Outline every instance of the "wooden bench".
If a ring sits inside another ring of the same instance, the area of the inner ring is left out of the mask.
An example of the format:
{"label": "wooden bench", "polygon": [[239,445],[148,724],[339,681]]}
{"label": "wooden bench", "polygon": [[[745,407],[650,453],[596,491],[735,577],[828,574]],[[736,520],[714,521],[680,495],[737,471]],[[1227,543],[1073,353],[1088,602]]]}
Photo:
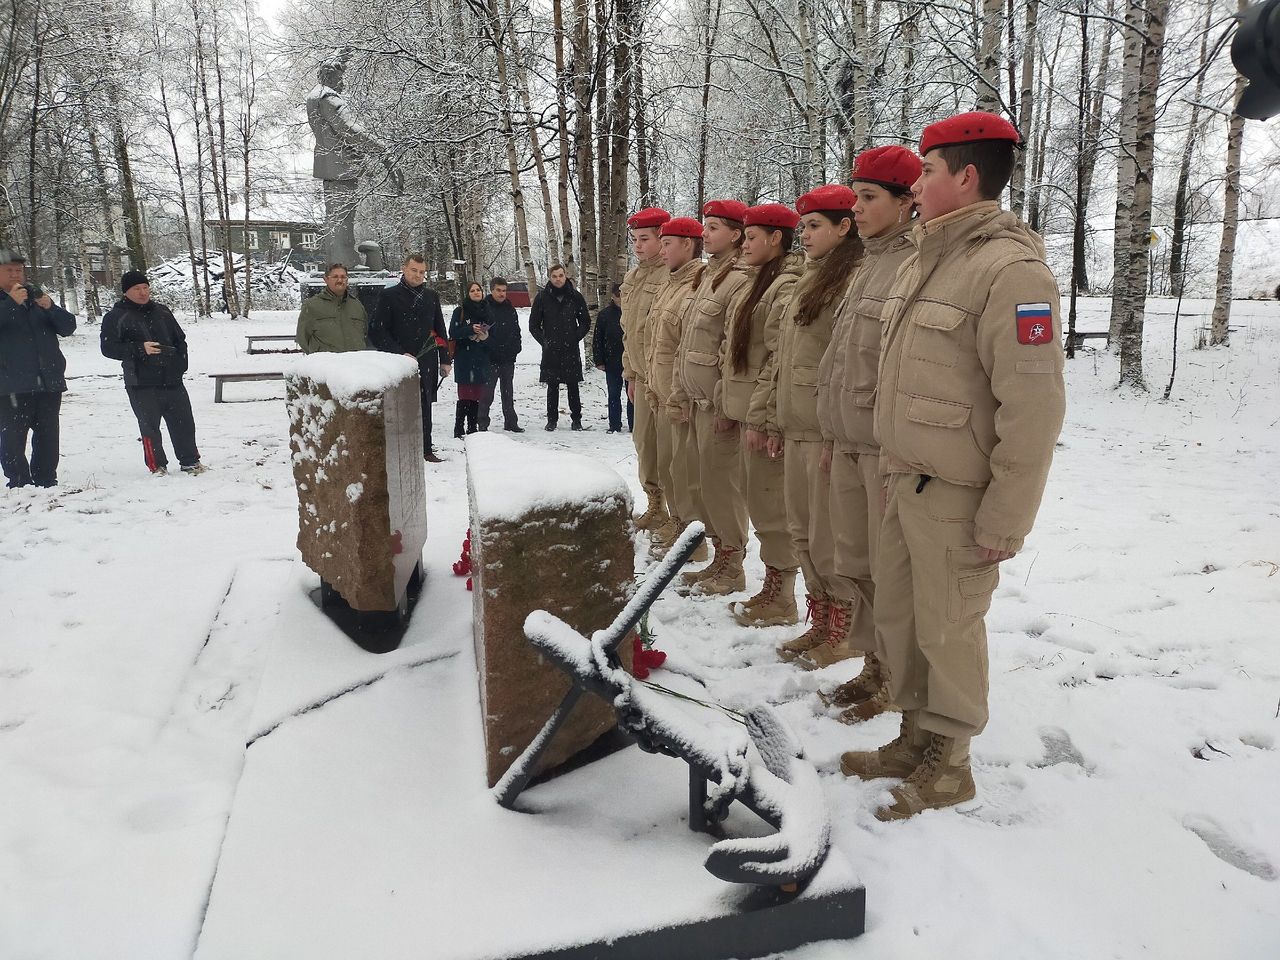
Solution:
{"label": "wooden bench", "polygon": [[[297,346],[295,336],[291,334],[270,334],[268,335],[247,335],[246,338],[248,343],[246,353],[251,354],[278,353],[299,353],[301,349]],[[261,343],[273,344],[282,343],[286,346],[271,348],[262,348],[257,345]]]}
{"label": "wooden bench", "polygon": [[1065,334],[1066,342],[1065,346],[1070,349],[1074,340],[1074,346],[1079,347],[1083,346],[1083,342],[1088,339],[1109,339],[1110,334],[1106,331],[1076,331],[1072,333],[1068,330]]}
{"label": "wooden bench", "polygon": [[228,382],[245,382],[260,381],[283,380],[284,376],[283,372],[277,371],[259,371],[255,372],[221,373],[208,374],[215,382],[214,403],[224,402],[223,393],[223,385]]}

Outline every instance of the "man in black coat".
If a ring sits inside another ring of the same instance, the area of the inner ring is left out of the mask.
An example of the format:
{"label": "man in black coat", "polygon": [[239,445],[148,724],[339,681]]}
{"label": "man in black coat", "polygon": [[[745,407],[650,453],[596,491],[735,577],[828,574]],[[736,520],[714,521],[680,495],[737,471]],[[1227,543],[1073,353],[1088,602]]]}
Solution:
{"label": "man in black coat", "polygon": [[493,322],[488,331],[488,354],[496,372],[496,378],[488,382],[479,410],[479,430],[487,430],[490,424],[490,412],[497,388],[501,389],[504,429],[511,432],[524,432],[519,425],[513,402],[513,384],[516,359],[522,348],[520,325],[515,307],[507,299],[508,281],[496,276],[490,283],[490,294],[484,299]]}
{"label": "man in black coat", "polygon": [[[624,387],[623,370],[623,333],[621,325],[620,284],[614,283],[611,289],[611,303],[601,310],[597,317],[592,346],[593,364],[606,375],[609,433],[618,433],[622,432],[621,417],[621,400]],[[633,402],[628,399],[627,404],[628,433],[632,429],[634,414]]]}
{"label": "man in black coat", "polygon": [[139,426],[145,464],[154,475],[166,475],[168,462],[160,430],[161,421],[165,423],[182,471],[194,475],[204,472],[196,442],[194,416],[183,378],[188,366],[188,351],[184,333],[169,308],[151,299],[148,277],[140,271],[126,271],[121,282],[123,297],[103,318],[100,333],[100,348],[103,355],[121,362],[127,395]]}
{"label": "man in black coat", "polygon": [[446,349],[448,334],[444,323],[440,301],[436,292],[425,285],[427,263],[422,253],[410,253],[404,260],[400,282],[381,291],[369,325],[369,340],[379,351],[402,354],[417,360],[419,366],[423,433],[424,460],[433,463],[444,462],[434,451],[432,440],[432,405],[437,398],[437,386],[440,378],[451,372],[447,352],[442,363],[437,353]]}
{"label": "man in black coat", "polygon": [[530,314],[530,333],[542,347],[540,378],[547,386],[547,431],[556,430],[558,418],[559,384],[566,384],[573,430],[582,430],[579,385],[583,378],[582,361],[580,346],[590,327],[590,316],[585,299],[568,279],[564,267],[558,264],[551,266],[549,284],[536,295]]}
{"label": "man in black coat", "polygon": [[[59,417],[62,394],[65,390],[65,362],[57,338],[71,335],[76,327],[76,317],[54,303],[37,285],[25,283],[25,261],[18,253],[0,249],[0,465],[10,489],[31,484],[44,487],[55,486],[59,452]],[[27,459],[27,437],[31,438],[31,459]]]}

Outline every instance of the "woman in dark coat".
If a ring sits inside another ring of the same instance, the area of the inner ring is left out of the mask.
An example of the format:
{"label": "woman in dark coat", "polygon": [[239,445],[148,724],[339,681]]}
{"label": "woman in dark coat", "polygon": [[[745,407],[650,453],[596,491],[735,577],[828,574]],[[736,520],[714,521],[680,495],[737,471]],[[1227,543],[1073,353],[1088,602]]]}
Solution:
{"label": "woman in dark coat", "polygon": [[583,380],[582,359],[579,345],[590,328],[590,317],[585,299],[574,287],[563,267],[557,264],[551,267],[549,284],[536,296],[530,314],[530,333],[542,348],[541,381],[547,385],[547,431],[556,430],[558,418],[559,384],[566,384],[573,430],[581,430],[581,405],[578,384]]}
{"label": "woman in dark coat", "polygon": [[449,338],[455,342],[453,373],[459,398],[456,409],[454,436],[460,438],[466,433],[476,433],[480,401],[483,397],[486,386],[495,373],[489,354],[487,343],[491,321],[481,284],[473,281],[468,288],[466,299],[453,312],[449,327]]}

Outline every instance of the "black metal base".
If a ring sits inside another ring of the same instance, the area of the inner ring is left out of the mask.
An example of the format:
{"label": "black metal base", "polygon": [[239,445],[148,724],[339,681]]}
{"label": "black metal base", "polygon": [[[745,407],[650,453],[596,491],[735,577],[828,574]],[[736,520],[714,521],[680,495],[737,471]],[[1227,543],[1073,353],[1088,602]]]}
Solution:
{"label": "black metal base", "polygon": [[411,614],[421,593],[425,581],[421,561],[415,567],[406,589],[394,611],[361,611],[353,609],[334,587],[322,579],[319,590],[311,591],[311,598],[345,635],[364,650],[373,653],[386,653],[398,648],[407,630]]}
{"label": "black metal base", "polygon": [[865,929],[865,889],[860,887],[810,898],[793,899],[773,888],[756,888],[743,899],[736,912],[699,921],[637,933],[613,940],[511,956],[508,960],[688,960],[725,960],[763,957],[814,942],[847,939],[861,935]]}

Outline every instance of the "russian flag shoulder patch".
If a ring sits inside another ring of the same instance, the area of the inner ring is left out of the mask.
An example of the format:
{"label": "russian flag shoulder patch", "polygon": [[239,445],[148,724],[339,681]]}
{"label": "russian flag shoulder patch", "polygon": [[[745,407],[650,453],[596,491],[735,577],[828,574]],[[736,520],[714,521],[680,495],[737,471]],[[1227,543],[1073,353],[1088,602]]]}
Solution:
{"label": "russian flag shoulder patch", "polygon": [[1018,343],[1025,345],[1037,345],[1050,342],[1053,338],[1052,308],[1048,302],[1017,304],[1015,310],[1016,331]]}

